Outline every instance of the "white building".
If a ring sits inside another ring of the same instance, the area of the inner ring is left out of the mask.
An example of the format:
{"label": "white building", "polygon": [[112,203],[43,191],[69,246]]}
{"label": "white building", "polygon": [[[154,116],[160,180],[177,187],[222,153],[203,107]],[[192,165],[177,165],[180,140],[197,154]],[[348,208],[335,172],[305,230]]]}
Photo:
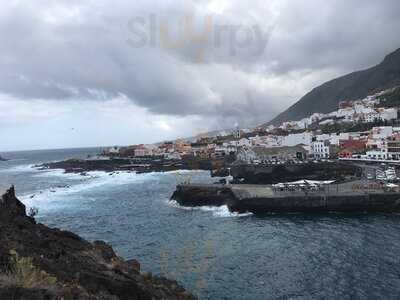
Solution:
{"label": "white building", "polygon": [[398,109],[396,108],[381,108],[383,109],[379,109],[380,119],[384,121],[388,121],[392,120],[397,119],[398,113]]}
{"label": "white building", "polygon": [[332,118],[336,118],[338,113],[337,111],[332,111],[334,112],[329,113],[327,116]]}
{"label": "white building", "polygon": [[398,113],[398,109],[396,108],[380,108],[376,109],[371,111],[372,112],[366,113],[364,115],[364,121],[367,122],[374,122],[378,120],[383,121],[388,121],[392,120],[397,119]]}
{"label": "white building", "polygon": [[346,119],[351,119],[353,115],[355,112],[353,108],[351,107],[347,107],[345,108],[339,109],[337,113],[337,117],[344,117]]}
{"label": "white building", "polygon": [[310,116],[309,121],[311,124],[315,122],[317,122],[325,116],[324,114],[320,113],[314,113]]}
{"label": "white building", "polygon": [[143,146],[139,147],[137,147],[134,151],[135,158],[136,157],[152,156],[153,155],[153,151],[150,149]]}
{"label": "white building", "polygon": [[302,133],[294,134],[290,134],[287,136],[283,137],[282,143],[282,146],[295,146],[301,144],[307,145],[311,145],[311,142],[313,137],[312,133],[308,132],[304,132]]}
{"label": "white building", "polygon": [[297,122],[297,126],[301,129],[307,129],[309,125],[311,125],[310,119],[308,118],[303,118],[302,120],[298,121]]}
{"label": "white building", "polygon": [[383,139],[379,139],[369,138],[366,145],[367,149],[382,149],[384,148],[385,140]]}
{"label": "white building", "polygon": [[318,141],[323,141],[328,140],[332,137],[331,136],[330,134],[318,134],[320,135],[316,135],[315,138]]}
{"label": "white building", "polygon": [[268,125],[270,126],[266,127],[266,131],[272,131],[276,128],[275,127],[274,125]]}
{"label": "white building", "polygon": [[168,153],[164,154],[164,156],[166,159],[173,160],[180,160],[181,158],[181,156],[179,152],[171,152],[173,153]]}
{"label": "white building", "polygon": [[360,114],[366,114],[374,112],[374,109],[370,107],[365,106],[365,104],[363,103],[358,103],[354,105],[354,109],[355,113]]}
{"label": "white building", "polygon": [[315,141],[311,143],[311,152],[310,154],[316,159],[329,158],[330,156],[330,142],[327,140],[323,141]]}
{"label": "white building", "polygon": [[237,146],[240,147],[245,146],[250,147],[252,144],[250,140],[246,138],[243,138],[238,141],[237,142]]}
{"label": "white building", "polygon": [[341,140],[349,140],[350,138],[350,133],[338,133],[334,134],[331,134],[329,138],[331,145],[335,145],[339,146]]}
{"label": "white building", "polygon": [[214,151],[216,153],[220,154],[221,156],[228,155],[232,153],[236,153],[237,151],[237,147],[238,146],[227,143],[223,143],[221,146],[217,146]]}
{"label": "white building", "polygon": [[262,163],[279,162],[283,163],[288,161],[299,160],[303,160],[307,158],[307,153],[305,149],[299,146],[289,147],[269,147],[271,148],[257,146],[249,148],[244,147],[239,150],[236,158],[240,161],[248,163]]}
{"label": "white building", "polygon": [[385,139],[393,135],[393,127],[389,126],[383,126],[381,127],[374,127],[372,130],[372,138],[375,139]]}
{"label": "white building", "polygon": [[329,125],[334,124],[334,120],[332,119],[327,119],[325,120],[320,122],[319,125]]}
{"label": "white building", "polygon": [[283,136],[279,136],[269,135],[267,136],[259,136],[252,138],[250,138],[253,146],[263,146],[268,147],[281,146],[284,138]]}
{"label": "white building", "polygon": [[281,128],[285,130],[293,130],[304,129],[304,128],[299,126],[298,122],[294,121],[289,121],[282,123],[282,124]]}
{"label": "white building", "polygon": [[375,110],[369,113],[364,114],[364,122],[368,123],[372,123],[377,121],[380,120],[381,117],[380,114],[376,111]]}
{"label": "white building", "polygon": [[106,151],[110,154],[119,154],[120,151],[120,147],[115,146],[110,148]]}
{"label": "white building", "polygon": [[386,151],[383,149],[373,149],[375,150],[370,150],[366,152],[366,156],[368,159],[377,160],[386,160],[388,156]]}

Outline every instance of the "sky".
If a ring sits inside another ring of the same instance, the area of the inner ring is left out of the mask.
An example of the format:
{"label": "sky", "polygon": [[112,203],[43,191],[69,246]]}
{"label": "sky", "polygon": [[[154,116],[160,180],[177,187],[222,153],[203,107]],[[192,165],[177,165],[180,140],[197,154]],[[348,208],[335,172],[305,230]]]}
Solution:
{"label": "sky", "polygon": [[150,143],[182,137],[189,137],[207,131],[231,128],[236,124],[244,128],[258,125],[269,120],[298,100],[307,92],[326,81],[341,75],[378,64],[386,55],[400,47],[400,17],[400,1],[396,0],[304,0],[173,0],[116,0],[112,1],[100,0],[37,0],[33,1],[12,0],[3,2],[0,12],[0,151],[136,144]]}

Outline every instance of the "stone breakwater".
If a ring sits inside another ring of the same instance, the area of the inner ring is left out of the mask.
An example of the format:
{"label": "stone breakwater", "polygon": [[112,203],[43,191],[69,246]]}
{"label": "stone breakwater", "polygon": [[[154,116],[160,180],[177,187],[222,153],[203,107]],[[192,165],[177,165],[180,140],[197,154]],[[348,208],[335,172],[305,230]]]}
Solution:
{"label": "stone breakwater", "polygon": [[[234,164],[229,166],[230,170],[230,174],[234,177],[236,183],[253,184],[272,184],[280,182],[289,182],[302,179],[315,180],[327,180],[344,181],[350,178],[360,178],[362,174],[362,168],[351,163],[341,163],[336,161],[334,162],[306,162],[299,164],[263,165],[249,164]],[[225,167],[212,171],[212,176],[227,176],[229,172]]]}
{"label": "stone breakwater", "polygon": [[140,270],[140,263],[135,260],[125,260],[117,256],[112,247],[101,241],[89,242],[70,232],[57,229],[52,229],[41,224],[37,224],[34,218],[27,215],[25,206],[16,198],[14,188],[10,188],[0,199],[0,299],[24,299],[28,300],[57,299],[107,299],[111,300],[124,299],[176,299],[189,300],[196,299],[174,280],[156,276]]}
{"label": "stone breakwater", "polygon": [[381,190],[353,191],[352,188],[356,182],[351,182],[327,187],[324,191],[312,192],[289,192],[277,191],[270,186],[260,185],[234,185],[230,186],[218,185],[179,185],[171,198],[183,206],[218,206],[227,205],[231,212],[245,213],[249,212],[257,214],[273,213],[304,212],[400,212],[400,192],[386,192]]}

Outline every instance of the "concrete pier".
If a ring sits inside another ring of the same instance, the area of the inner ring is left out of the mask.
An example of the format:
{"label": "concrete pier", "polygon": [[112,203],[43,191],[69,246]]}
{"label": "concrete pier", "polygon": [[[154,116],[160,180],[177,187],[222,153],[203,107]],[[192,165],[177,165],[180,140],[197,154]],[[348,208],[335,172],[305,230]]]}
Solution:
{"label": "concrete pier", "polygon": [[365,183],[359,182],[352,182],[342,184],[327,186],[323,190],[315,191],[281,191],[267,185],[233,185],[229,186],[219,185],[179,185],[171,198],[183,206],[218,206],[227,205],[230,211],[243,213],[247,212],[258,213],[285,212],[328,212],[332,211],[343,212],[400,212],[400,192],[387,191],[377,186],[365,186]]}

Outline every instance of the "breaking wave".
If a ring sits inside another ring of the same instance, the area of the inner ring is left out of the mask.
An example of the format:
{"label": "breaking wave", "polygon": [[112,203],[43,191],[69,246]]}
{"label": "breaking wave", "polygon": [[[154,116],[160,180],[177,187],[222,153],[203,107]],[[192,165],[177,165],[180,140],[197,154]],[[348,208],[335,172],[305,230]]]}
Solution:
{"label": "breaking wave", "polygon": [[254,215],[251,213],[242,213],[242,214],[234,212],[230,212],[227,206],[226,205],[218,207],[207,206],[193,207],[186,207],[179,205],[176,201],[172,200],[167,202],[169,203],[168,204],[173,207],[184,210],[193,211],[198,211],[211,212],[215,218],[216,217],[228,218],[237,217],[246,217]]}
{"label": "breaking wave", "polygon": [[40,172],[33,177],[47,177],[51,178],[58,177],[61,179],[58,183],[51,187],[25,195],[19,196],[19,197],[23,203],[30,207],[35,206],[46,209],[46,205],[49,203],[68,201],[70,200],[65,197],[78,196],[83,192],[84,192],[110,186],[115,186],[129,184],[135,182],[140,182],[150,179],[154,174],[150,173],[146,174],[138,174],[131,172],[121,172],[109,173],[98,171],[88,172],[84,175],[72,173],[66,173],[62,170],[55,170],[38,171]]}

